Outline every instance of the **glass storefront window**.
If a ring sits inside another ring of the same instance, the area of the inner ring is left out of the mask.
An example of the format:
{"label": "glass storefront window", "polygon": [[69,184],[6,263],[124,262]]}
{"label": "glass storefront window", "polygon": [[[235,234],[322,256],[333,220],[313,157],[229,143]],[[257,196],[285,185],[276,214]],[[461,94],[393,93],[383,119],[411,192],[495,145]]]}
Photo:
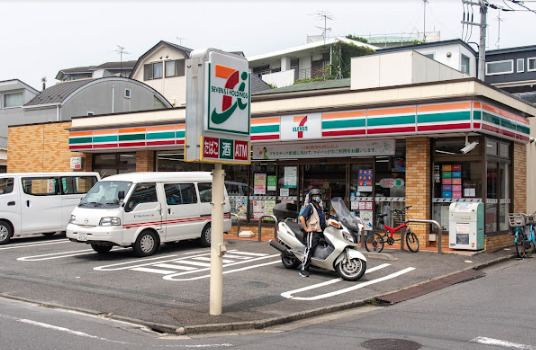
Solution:
{"label": "glass storefront window", "polygon": [[444,230],[448,230],[449,226],[449,208],[451,203],[456,201],[468,199],[481,202],[482,194],[482,163],[477,161],[470,162],[458,161],[450,161],[446,162],[438,162],[433,164],[433,219],[439,222]]}
{"label": "glass storefront window", "polygon": [[346,164],[323,164],[319,165],[315,164],[307,164],[303,166],[303,186],[301,203],[304,203],[305,197],[311,189],[316,188],[322,191],[323,206],[326,208],[330,208],[331,199],[335,197],[340,197],[344,199],[346,196]]}
{"label": "glass storefront window", "polygon": [[277,181],[279,189],[279,197],[281,202],[293,202],[297,203],[298,191],[297,185],[298,185],[298,166],[281,165],[283,166],[279,166],[279,170],[278,177]]}
{"label": "glass storefront window", "polygon": [[497,231],[497,215],[498,193],[497,179],[498,177],[498,166],[496,162],[487,162],[487,194],[485,210],[485,220],[486,232],[492,232]]}
{"label": "glass storefront window", "polygon": [[94,154],[93,159],[93,170],[99,173],[102,178],[112,175],[123,173],[136,172],[136,152],[130,153],[114,153]]}
{"label": "glass storefront window", "polygon": [[405,169],[406,146],[404,140],[396,140],[395,156],[379,156],[375,157],[374,168],[374,176],[375,180],[374,184],[375,196],[375,208],[377,214],[388,214],[384,221],[390,226],[397,226],[403,222],[404,218],[400,216],[395,217],[391,214],[393,210],[405,210],[405,183],[406,167]]}
{"label": "glass storefront window", "polygon": [[500,190],[499,211],[499,230],[503,231],[509,229],[508,217],[507,215],[510,211],[510,198],[509,177],[509,164],[499,164],[499,186]]}
{"label": "glass storefront window", "polygon": [[276,166],[275,162],[254,162],[251,167],[252,179],[250,180],[253,188],[253,193],[251,197],[250,196],[251,202],[250,219],[257,220],[264,215],[268,215],[273,214],[273,207],[275,206],[277,197],[277,181]]}

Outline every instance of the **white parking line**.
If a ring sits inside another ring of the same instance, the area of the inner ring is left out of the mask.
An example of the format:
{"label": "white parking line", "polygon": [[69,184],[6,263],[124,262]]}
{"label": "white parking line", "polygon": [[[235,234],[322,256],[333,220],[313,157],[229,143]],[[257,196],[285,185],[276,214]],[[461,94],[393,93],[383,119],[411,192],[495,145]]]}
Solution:
{"label": "white parking line", "polygon": [[[231,270],[225,270],[221,273],[223,274],[227,274],[234,273],[265,266],[281,263],[279,259],[275,261],[269,262],[261,264],[251,265],[243,268]],[[210,276],[210,274],[189,278],[174,278],[179,274],[175,274],[173,275],[167,275],[163,277],[164,280],[181,281],[190,281],[203,279],[211,277]],[[198,270],[201,271],[208,271],[211,269],[204,269],[202,270]],[[278,253],[276,256],[280,256]],[[234,265],[236,264],[232,264],[230,265]]]}
{"label": "white parking line", "polygon": [[534,348],[530,345],[520,344],[491,338],[483,337],[477,337],[473,339],[472,338],[471,342],[474,342],[487,345],[497,346],[514,349],[529,350],[533,350]]}
{"label": "white parking line", "polygon": [[62,239],[58,240],[44,242],[34,243],[32,243],[10,244],[10,245],[4,247],[0,247],[0,250],[5,250],[18,249],[30,247],[41,246],[57,244],[64,243],[69,243],[70,241],[66,239]]}
{"label": "white parking line", "polygon": [[[34,262],[39,261],[43,261],[57,259],[81,255],[85,255],[90,252],[94,252],[94,249],[85,249],[83,250],[72,251],[64,252],[59,252],[40,255],[30,256],[17,258],[17,261]],[[113,251],[124,250],[130,248],[115,247],[117,248],[113,248]]]}
{"label": "white parking line", "polygon": [[[342,281],[340,278],[301,288],[282,293],[281,296],[288,299],[301,300],[318,300],[327,298],[342,294],[366,287],[367,286],[384,281],[394,278],[414,270],[416,269],[412,267],[410,267],[380,278],[360,283],[357,284],[351,287],[345,288],[331,292],[310,297],[297,297],[293,295],[298,293],[315,289],[331,284]],[[382,268],[389,266],[389,264],[383,264],[377,267],[369,269],[366,273],[370,273]]]}

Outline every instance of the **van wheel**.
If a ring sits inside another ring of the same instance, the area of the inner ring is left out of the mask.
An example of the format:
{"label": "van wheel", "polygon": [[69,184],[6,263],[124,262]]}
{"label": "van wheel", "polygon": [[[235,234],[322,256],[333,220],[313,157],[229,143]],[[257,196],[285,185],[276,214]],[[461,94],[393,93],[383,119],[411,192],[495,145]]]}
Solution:
{"label": "van wheel", "polygon": [[91,246],[93,249],[95,251],[100,254],[105,254],[109,253],[113,246],[112,244],[102,243],[92,243]]}
{"label": "van wheel", "polygon": [[211,225],[209,224],[203,228],[200,239],[200,245],[203,247],[210,247],[211,245]]}
{"label": "van wheel", "polygon": [[158,248],[159,243],[157,238],[155,234],[151,231],[142,231],[138,237],[134,245],[134,250],[136,254],[141,257],[148,256],[154,254]]}
{"label": "van wheel", "polygon": [[11,237],[13,232],[11,227],[8,223],[4,221],[0,221],[0,245],[8,243]]}

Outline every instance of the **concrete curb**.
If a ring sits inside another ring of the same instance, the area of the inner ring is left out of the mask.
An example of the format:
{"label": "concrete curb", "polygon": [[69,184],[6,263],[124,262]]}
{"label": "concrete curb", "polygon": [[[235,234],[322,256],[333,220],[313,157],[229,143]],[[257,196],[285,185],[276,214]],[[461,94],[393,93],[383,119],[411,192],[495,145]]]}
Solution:
{"label": "concrete curb", "polygon": [[[223,324],[214,324],[198,325],[178,327],[173,325],[160,324],[122,316],[81,309],[72,308],[20,298],[0,294],[0,297],[11,300],[30,303],[44,307],[62,310],[66,310],[78,312],[90,315],[96,317],[100,317],[135,324],[146,327],[157,332],[178,335],[189,335],[209,333],[225,332],[245,330],[256,330],[323,315],[337,312],[368,305],[380,296],[373,297],[366,300],[361,300],[342,303],[300,312],[281,317],[277,317],[259,320],[229,323]],[[411,288],[470,269],[479,270],[511,259],[515,257],[514,253],[505,256],[451,273],[390,292],[391,293]],[[398,260],[386,254],[381,254],[373,253],[378,259],[387,260]]]}

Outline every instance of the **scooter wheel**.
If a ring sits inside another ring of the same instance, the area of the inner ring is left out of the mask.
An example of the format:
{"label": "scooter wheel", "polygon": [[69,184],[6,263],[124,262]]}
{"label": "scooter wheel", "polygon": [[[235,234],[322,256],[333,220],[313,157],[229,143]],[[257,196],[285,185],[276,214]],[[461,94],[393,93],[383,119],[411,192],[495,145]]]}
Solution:
{"label": "scooter wheel", "polygon": [[288,255],[289,254],[282,253],[281,255],[281,259],[284,266],[289,269],[293,269],[297,268],[300,264],[300,262],[296,257]]}
{"label": "scooter wheel", "polygon": [[366,270],[366,261],[356,258],[350,259],[343,259],[339,264],[335,266],[336,271],[339,276],[345,280],[352,281],[356,281],[360,279],[364,274]]}

